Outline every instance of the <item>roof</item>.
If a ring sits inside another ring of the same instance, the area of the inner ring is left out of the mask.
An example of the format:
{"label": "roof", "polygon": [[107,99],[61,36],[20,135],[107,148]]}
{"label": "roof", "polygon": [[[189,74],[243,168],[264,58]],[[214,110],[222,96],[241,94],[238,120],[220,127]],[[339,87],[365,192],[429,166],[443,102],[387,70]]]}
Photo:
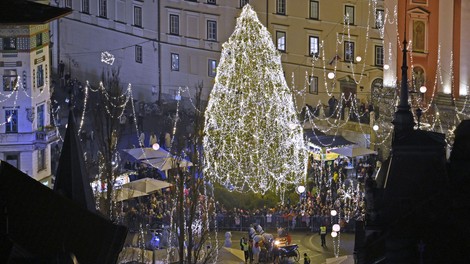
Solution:
{"label": "roof", "polygon": [[22,25],[41,24],[45,24],[50,22],[56,19],[69,15],[74,10],[67,8],[62,8],[46,5],[24,0],[8,0],[6,1],[1,1],[0,6],[0,25]]}
{"label": "roof", "polygon": [[54,190],[58,192],[81,205],[84,208],[92,212],[96,212],[94,196],[91,188],[89,176],[85,164],[82,150],[80,140],[78,139],[74,116],[72,111],[70,110],[69,115],[67,128],[55,177]]}

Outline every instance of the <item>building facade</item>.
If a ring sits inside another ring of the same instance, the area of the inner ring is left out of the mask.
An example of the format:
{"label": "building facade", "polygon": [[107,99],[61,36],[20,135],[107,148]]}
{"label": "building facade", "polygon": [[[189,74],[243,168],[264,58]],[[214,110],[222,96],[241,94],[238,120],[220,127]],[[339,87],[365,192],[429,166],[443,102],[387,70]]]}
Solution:
{"label": "building facade", "polygon": [[[182,98],[194,97],[195,85],[203,84],[203,97],[207,98],[212,87],[223,42],[227,40],[234,28],[235,20],[241,9],[238,1],[205,1],[163,0],[158,1],[85,0],[81,1],[62,1],[58,4],[63,7],[71,7],[74,11],[72,15],[57,21],[57,37],[60,44],[56,50],[56,65],[61,60],[66,64],[66,71],[71,73],[72,77],[90,81],[92,85],[98,83],[102,72],[115,68],[120,68],[120,78],[125,88],[129,82],[133,89],[134,99],[147,102],[154,102],[158,100],[172,100],[181,88],[186,91],[181,94]],[[102,60],[105,52],[112,58],[113,62]]]}
{"label": "building facade", "polygon": [[[203,84],[203,98],[207,98],[213,85],[222,45],[232,33],[242,7],[248,3],[253,6],[260,20],[269,30],[281,54],[286,80],[296,91],[296,102],[299,111],[306,105],[326,105],[330,97],[343,98],[347,101],[370,102],[372,87],[381,86],[383,81],[383,1],[360,1],[336,0],[326,3],[316,0],[235,0],[163,0],[157,1],[83,0],[79,1],[60,1],[59,6],[73,8],[73,15],[58,21],[57,30],[56,65],[61,59],[73,77],[95,83],[99,81],[101,73],[112,68],[120,68],[120,75],[123,85],[132,84],[135,99],[148,102],[174,99],[180,88],[190,88],[181,94],[183,99],[194,97],[196,84]],[[365,128],[352,125],[349,139],[361,141],[362,145],[370,145],[362,136],[364,129],[369,129],[368,123]],[[112,65],[102,60],[102,54],[107,51],[114,61]]]}
{"label": "building facade", "polygon": [[[33,178],[46,184],[50,184],[52,171],[51,145],[59,140],[58,132],[50,118],[51,103],[50,58],[50,40],[49,21],[66,14],[68,12],[57,9],[53,9],[41,4],[15,4],[1,7],[16,15],[11,17],[3,16],[0,20],[0,73],[2,77],[0,123],[0,159],[5,160]],[[30,15],[22,17],[20,10]]]}

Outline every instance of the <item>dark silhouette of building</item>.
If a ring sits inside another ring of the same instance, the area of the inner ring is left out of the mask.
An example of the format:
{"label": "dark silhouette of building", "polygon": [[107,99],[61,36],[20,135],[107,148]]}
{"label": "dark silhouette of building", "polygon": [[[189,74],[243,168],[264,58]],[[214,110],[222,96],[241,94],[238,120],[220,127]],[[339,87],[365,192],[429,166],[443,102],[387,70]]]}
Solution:
{"label": "dark silhouette of building", "polygon": [[462,123],[456,131],[456,138],[448,166],[446,158],[446,143],[444,134],[414,129],[413,115],[408,103],[407,52],[405,39],[403,51],[402,80],[400,90],[400,101],[393,120],[394,128],[391,155],[383,164],[375,180],[369,177],[365,182],[366,216],[364,222],[358,222],[355,250],[358,263],[470,263],[469,227],[459,228],[459,225],[469,226],[465,222],[468,218],[470,206],[468,191],[470,184],[469,172],[470,156],[470,126],[467,121]]}
{"label": "dark silhouette of building", "polygon": [[83,154],[71,110],[69,120],[59,163],[56,184],[53,191],[7,163],[2,162],[0,166],[0,223],[0,263],[71,263],[74,256],[80,263],[116,263],[127,234],[127,228],[113,223],[102,216],[97,214],[88,176],[83,161]]}

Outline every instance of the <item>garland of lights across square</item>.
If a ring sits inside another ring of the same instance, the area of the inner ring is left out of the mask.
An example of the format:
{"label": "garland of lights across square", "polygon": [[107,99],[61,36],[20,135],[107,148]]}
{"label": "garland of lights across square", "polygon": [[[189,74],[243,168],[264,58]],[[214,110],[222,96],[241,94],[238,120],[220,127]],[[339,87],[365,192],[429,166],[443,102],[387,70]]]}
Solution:
{"label": "garland of lights across square", "polygon": [[246,5],[237,21],[235,29],[228,41],[224,44],[214,86],[211,92],[205,114],[204,145],[205,165],[204,176],[219,182],[231,190],[242,192],[250,191],[262,193],[270,189],[282,193],[288,184],[301,184],[305,179],[307,163],[307,156],[302,129],[297,118],[292,94],[284,78],[280,56],[273,43],[269,32],[259,21],[251,6]]}

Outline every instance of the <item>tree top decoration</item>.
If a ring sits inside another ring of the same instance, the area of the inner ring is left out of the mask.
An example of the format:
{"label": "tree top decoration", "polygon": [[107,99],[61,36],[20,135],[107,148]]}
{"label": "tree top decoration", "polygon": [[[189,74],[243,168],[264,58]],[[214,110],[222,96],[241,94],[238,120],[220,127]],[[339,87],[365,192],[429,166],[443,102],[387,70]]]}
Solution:
{"label": "tree top decoration", "polygon": [[251,6],[246,4],[238,18],[234,32],[223,46],[220,62],[205,114],[205,124],[203,141],[205,161],[204,175],[235,191],[244,192],[250,191],[263,193],[270,189],[283,193],[287,184],[301,184],[305,179],[307,163],[307,155],[303,135],[303,129],[298,120],[292,94],[284,78],[280,55],[274,45],[270,34],[260,22]]}

